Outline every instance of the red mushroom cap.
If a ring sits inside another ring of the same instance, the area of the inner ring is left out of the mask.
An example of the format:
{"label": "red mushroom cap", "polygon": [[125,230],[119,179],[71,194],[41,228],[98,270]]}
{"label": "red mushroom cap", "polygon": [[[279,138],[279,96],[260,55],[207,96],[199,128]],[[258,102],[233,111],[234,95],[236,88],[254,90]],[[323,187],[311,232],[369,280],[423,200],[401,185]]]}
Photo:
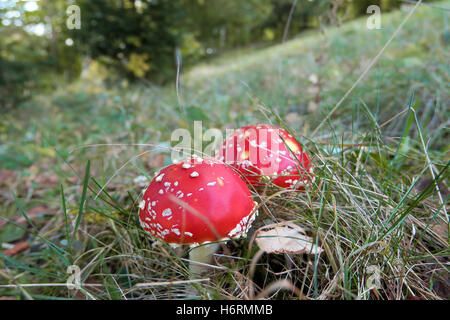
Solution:
{"label": "red mushroom cap", "polygon": [[148,187],[139,206],[139,216],[141,224],[144,230],[168,243],[187,244],[201,243],[239,236],[246,233],[254,220],[257,213],[251,194],[246,184],[232,168],[211,158],[193,158],[183,160],[179,163],[170,165],[159,172]]}
{"label": "red mushroom cap", "polygon": [[310,156],[303,149],[297,140],[285,130],[281,128],[269,125],[254,125],[240,128],[228,137],[216,154],[216,157],[220,160],[235,167],[246,179],[248,183],[256,187],[259,187],[267,184],[269,179],[275,185],[284,188],[304,189],[305,185],[314,180]]}

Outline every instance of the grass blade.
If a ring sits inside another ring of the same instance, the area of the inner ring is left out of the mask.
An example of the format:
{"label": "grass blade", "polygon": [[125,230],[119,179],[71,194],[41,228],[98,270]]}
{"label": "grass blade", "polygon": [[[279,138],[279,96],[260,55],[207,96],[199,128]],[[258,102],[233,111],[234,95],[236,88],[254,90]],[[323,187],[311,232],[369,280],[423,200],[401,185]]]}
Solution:
{"label": "grass blade", "polygon": [[73,232],[72,237],[72,243],[75,237],[81,221],[83,215],[85,202],[86,200],[86,196],[88,185],[90,173],[90,160],[88,160],[85,172],[84,182],[83,183],[83,187],[80,205],[78,214]]}

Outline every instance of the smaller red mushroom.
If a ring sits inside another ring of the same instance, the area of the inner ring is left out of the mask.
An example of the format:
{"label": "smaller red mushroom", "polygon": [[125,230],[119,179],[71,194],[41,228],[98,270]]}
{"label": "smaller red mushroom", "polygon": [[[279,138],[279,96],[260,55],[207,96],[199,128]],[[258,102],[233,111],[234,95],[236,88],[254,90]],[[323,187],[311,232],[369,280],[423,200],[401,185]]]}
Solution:
{"label": "smaller red mushroom", "polygon": [[[161,170],[152,181],[145,192],[139,207],[139,215],[141,226],[145,231],[169,244],[188,244],[197,248],[190,250],[190,260],[202,263],[209,263],[213,253],[217,250],[218,243],[208,244],[209,242],[238,237],[246,234],[257,214],[256,206],[247,185],[233,169],[211,158],[195,158],[182,160]],[[190,263],[192,273],[201,273],[204,267]]]}
{"label": "smaller red mushroom", "polygon": [[285,130],[281,128],[269,125],[254,125],[240,128],[228,137],[216,154],[216,158],[236,168],[245,178],[249,184],[258,187],[266,186],[269,182],[278,187],[304,190],[307,185],[314,182],[313,169],[310,156],[301,146],[297,140]]}

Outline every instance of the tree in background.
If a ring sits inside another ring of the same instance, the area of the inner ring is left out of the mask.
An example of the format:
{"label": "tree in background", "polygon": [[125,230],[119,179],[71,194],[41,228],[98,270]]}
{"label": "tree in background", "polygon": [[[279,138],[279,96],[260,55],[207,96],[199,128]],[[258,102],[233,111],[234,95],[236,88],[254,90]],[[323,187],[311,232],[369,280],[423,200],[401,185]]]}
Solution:
{"label": "tree in background", "polygon": [[253,31],[270,16],[272,12],[272,0],[266,0],[227,1],[219,0],[185,0],[181,2],[186,13],[186,19],[183,26],[193,33],[198,41],[201,42],[203,47],[217,49],[248,45],[252,41],[257,39]]}
{"label": "tree in background", "polygon": [[363,15],[367,13],[367,8],[372,5],[376,5],[380,7],[383,11],[386,11],[394,9],[400,7],[400,6],[402,2],[401,0],[359,0],[355,1],[352,1],[351,10],[352,8],[352,17],[356,17],[360,15]]}
{"label": "tree in background", "polygon": [[[56,86],[55,77],[67,80],[75,79],[80,73],[82,60],[87,58],[108,66],[118,78],[137,79],[148,79],[156,83],[161,83],[174,78],[176,70],[175,53],[181,53],[184,67],[192,65],[207,55],[258,42],[273,43],[293,36],[308,28],[339,24],[343,17],[350,18],[366,14],[368,5],[377,4],[385,11],[400,5],[400,0],[323,0],[319,1],[293,0],[252,0],[240,1],[206,0],[43,0],[39,2],[4,0],[0,2],[0,104],[12,106],[30,96],[32,92]],[[67,16],[66,9],[75,3],[81,10],[81,28],[69,30],[66,25]],[[33,11],[26,8],[35,3]]]}
{"label": "tree in background", "polygon": [[94,59],[100,59],[105,63],[114,67],[132,78],[148,78],[157,82],[172,78],[175,69],[174,56],[176,48],[180,49],[184,63],[191,64],[206,54],[207,49],[230,48],[247,44],[253,40],[252,35],[253,28],[262,22],[271,12],[270,0],[249,0],[241,2],[235,1],[212,0],[206,1],[199,0],[143,1],[120,0],[102,1],[78,0],[77,5],[81,7],[82,17],[82,29],[71,31],[68,35],[74,39],[83,53]]}
{"label": "tree in background", "polygon": [[102,1],[80,0],[76,2],[81,10],[81,29],[68,30],[67,35],[73,39],[76,45],[83,54],[91,58],[100,60],[105,64],[113,67],[130,78],[149,78],[157,82],[172,76],[174,71],[174,48],[182,43],[184,33],[181,27],[182,22],[185,18],[179,1],[141,1],[119,0]]}
{"label": "tree in background", "polygon": [[64,6],[65,1],[61,0],[40,1],[41,10],[37,10],[30,7],[30,3],[25,2],[5,1],[0,2],[0,108],[8,108],[14,106],[30,97],[34,92],[52,88],[58,82],[54,81],[55,74],[66,76],[66,80],[76,78],[80,72],[79,55],[66,46],[63,39],[58,38],[62,31],[58,29],[64,19],[64,10],[59,9]]}
{"label": "tree in background", "polygon": [[265,19],[259,27],[259,37],[263,39],[272,40],[279,40],[284,38],[288,31],[290,35],[294,35],[306,29],[318,26],[321,16],[329,10],[333,1],[329,0],[319,1],[304,1],[282,0],[271,0],[272,11],[271,14]]}

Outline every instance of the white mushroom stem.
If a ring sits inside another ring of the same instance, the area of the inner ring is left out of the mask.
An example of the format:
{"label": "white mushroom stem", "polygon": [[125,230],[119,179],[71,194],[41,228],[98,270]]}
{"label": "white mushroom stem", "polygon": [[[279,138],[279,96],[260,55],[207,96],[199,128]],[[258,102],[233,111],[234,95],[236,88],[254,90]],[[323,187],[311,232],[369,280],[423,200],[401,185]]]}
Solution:
{"label": "white mushroom stem", "polygon": [[216,253],[219,248],[220,244],[216,242],[212,243],[204,244],[197,246],[193,247],[189,253],[189,259],[190,261],[189,266],[190,272],[194,275],[200,275],[208,270],[208,266],[207,265],[211,264],[214,253]]}

